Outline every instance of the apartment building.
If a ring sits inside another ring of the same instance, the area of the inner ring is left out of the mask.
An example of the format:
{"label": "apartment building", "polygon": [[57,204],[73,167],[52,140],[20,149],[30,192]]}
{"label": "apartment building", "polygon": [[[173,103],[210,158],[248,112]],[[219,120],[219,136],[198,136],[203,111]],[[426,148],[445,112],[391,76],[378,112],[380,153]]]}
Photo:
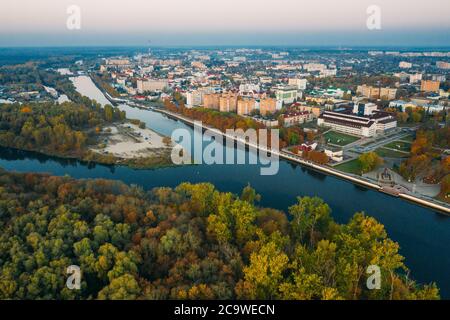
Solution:
{"label": "apartment building", "polygon": [[404,69],[408,69],[412,68],[412,63],[406,62],[407,61],[402,61],[399,63],[399,67]]}
{"label": "apartment building", "polygon": [[292,78],[288,80],[289,87],[290,86],[297,87],[298,90],[305,90],[307,86],[308,81],[306,80],[308,79],[300,79]]}
{"label": "apartment building", "polygon": [[219,111],[222,112],[236,112],[237,109],[238,95],[234,93],[224,93],[219,99]]}
{"label": "apartment building", "polygon": [[186,103],[186,107],[189,108],[200,106],[203,104],[203,92],[200,90],[194,90],[196,91],[187,92],[186,94],[186,98],[187,102]]}
{"label": "apartment building", "polygon": [[281,102],[285,104],[289,104],[293,103],[297,100],[298,96],[298,91],[296,87],[292,86],[286,86],[282,87],[278,87],[276,91],[275,90],[276,99]]}
{"label": "apartment building", "polygon": [[321,108],[318,106],[313,106],[303,105],[299,103],[293,103],[295,104],[291,105],[291,109],[302,112],[310,112],[312,115],[312,117],[316,118],[320,116],[321,112]]}
{"label": "apartment building", "polygon": [[379,99],[392,100],[396,98],[397,90],[398,89],[392,88],[383,88],[364,85],[362,85],[357,87],[357,94],[358,94],[370,99]]}
{"label": "apartment building", "polygon": [[421,91],[426,92],[439,92],[440,86],[440,82],[438,81],[426,80],[422,80],[421,83]]}
{"label": "apartment building", "polygon": [[409,83],[413,84],[418,83],[422,80],[422,74],[420,73],[416,73],[418,74],[410,74],[409,79]]}
{"label": "apartment building", "polygon": [[276,112],[277,108],[277,100],[273,98],[264,98],[266,99],[261,99],[260,104],[260,114],[263,116],[267,116],[265,115],[270,114]]}
{"label": "apartment building", "polygon": [[436,67],[440,69],[448,69],[446,70],[450,69],[450,64],[449,62],[439,61],[437,62],[436,63]]}
{"label": "apartment building", "polygon": [[287,113],[283,114],[283,120],[284,126],[288,127],[291,126],[304,123],[312,120],[313,116],[312,112],[306,111],[292,111]]}
{"label": "apartment building", "polygon": [[247,115],[252,113],[256,108],[256,106],[257,104],[255,99],[239,99],[237,102],[237,114],[240,115]]}
{"label": "apartment building", "polygon": [[169,84],[168,80],[164,79],[140,79],[138,80],[137,81],[137,91],[142,94],[143,93],[148,91],[149,92],[161,91],[168,87],[170,85]]}
{"label": "apartment building", "polygon": [[220,104],[220,99],[221,95],[217,93],[209,93],[203,95],[203,107],[207,109],[210,109],[219,110]]}

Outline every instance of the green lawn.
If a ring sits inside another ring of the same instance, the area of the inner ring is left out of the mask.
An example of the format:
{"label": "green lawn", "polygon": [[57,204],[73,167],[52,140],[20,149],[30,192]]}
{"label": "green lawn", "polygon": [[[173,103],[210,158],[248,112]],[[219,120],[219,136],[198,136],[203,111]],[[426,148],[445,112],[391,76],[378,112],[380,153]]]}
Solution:
{"label": "green lawn", "polygon": [[413,135],[409,135],[401,139],[403,141],[413,142],[415,140],[415,136]]}
{"label": "green lawn", "polygon": [[396,158],[407,158],[408,156],[409,155],[401,152],[399,152],[383,148],[379,148],[374,151],[381,157]]}
{"label": "green lawn", "polygon": [[411,148],[411,143],[407,142],[398,141],[394,141],[384,146],[384,147],[397,150],[400,151],[409,152]]}
{"label": "green lawn", "polygon": [[346,134],[340,133],[334,131],[330,131],[325,134],[324,133],[325,142],[328,143],[341,146],[344,146],[354,142],[360,139],[359,137],[351,136]]}
{"label": "green lawn", "polygon": [[358,159],[355,159],[340,165],[334,166],[334,169],[348,173],[359,175],[361,174],[361,168],[360,163]]}

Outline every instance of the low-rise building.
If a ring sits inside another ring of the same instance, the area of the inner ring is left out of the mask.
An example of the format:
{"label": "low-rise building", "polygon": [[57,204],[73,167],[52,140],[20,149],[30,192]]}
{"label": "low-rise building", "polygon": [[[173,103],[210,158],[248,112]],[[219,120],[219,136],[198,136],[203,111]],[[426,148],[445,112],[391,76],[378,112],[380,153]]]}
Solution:
{"label": "low-rise building", "polygon": [[313,117],[313,116],[312,112],[306,111],[292,111],[287,113],[283,114],[283,122],[284,126],[288,127],[293,125],[302,124],[309,121],[312,121]]}
{"label": "low-rise building", "polygon": [[141,79],[137,80],[137,90],[139,93],[143,93],[147,91],[152,92],[157,91],[161,91],[168,87],[170,85],[169,84],[168,80],[164,79]]}
{"label": "low-rise building", "polygon": [[332,160],[336,162],[342,162],[344,158],[343,155],[343,151],[342,149],[334,148],[327,146],[324,150],[325,154]]}

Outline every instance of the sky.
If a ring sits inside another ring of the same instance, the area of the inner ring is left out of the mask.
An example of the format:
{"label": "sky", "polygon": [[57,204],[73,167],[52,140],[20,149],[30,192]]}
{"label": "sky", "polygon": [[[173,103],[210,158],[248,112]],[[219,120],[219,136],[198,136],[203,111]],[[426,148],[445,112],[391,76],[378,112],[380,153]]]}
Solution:
{"label": "sky", "polygon": [[[450,46],[450,0],[262,0],[106,0],[1,0],[0,5],[0,46],[135,45],[246,45],[254,45],[381,46],[409,45],[438,46]],[[377,5],[380,9],[380,30],[368,30],[367,23],[369,16],[367,10],[370,5]],[[66,10],[73,4],[80,8],[80,29],[71,30],[67,29],[67,21],[70,16]]]}

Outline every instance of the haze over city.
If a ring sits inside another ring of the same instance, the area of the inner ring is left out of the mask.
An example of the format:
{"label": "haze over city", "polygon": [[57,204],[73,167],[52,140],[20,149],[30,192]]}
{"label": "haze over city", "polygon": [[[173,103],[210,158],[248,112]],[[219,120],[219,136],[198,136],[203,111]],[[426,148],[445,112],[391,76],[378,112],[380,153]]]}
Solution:
{"label": "haze over city", "polygon": [[[340,1],[326,0],[311,1],[281,0],[276,2],[252,0],[209,1],[205,0],[191,1],[176,0],[168,1],[154,1],[132,0],[126,2],[115,0],[106,1],[68,0],[57,1],[47,0],[40,1],[19,0],[12,2],[3,1],[0,5],[0,46],[35,46],[94,45],[205,45],[273,45],[364,46],[393,45],[412,46],[416,45],[433,46],[446,46],[450,41],[450,1],[432,0],[411,4],[411,1],[403,0],[394,1],[380,0],[375,2],[370,0],[355,1],[345,0]],[[73,4],[81,8],[81,30],[68,30],[65,25],[68,17],[67,8]],[[377,5],[381,10],[381,30],[368,30],[366,24],[368,17],[367,8],[372,5]]]}

